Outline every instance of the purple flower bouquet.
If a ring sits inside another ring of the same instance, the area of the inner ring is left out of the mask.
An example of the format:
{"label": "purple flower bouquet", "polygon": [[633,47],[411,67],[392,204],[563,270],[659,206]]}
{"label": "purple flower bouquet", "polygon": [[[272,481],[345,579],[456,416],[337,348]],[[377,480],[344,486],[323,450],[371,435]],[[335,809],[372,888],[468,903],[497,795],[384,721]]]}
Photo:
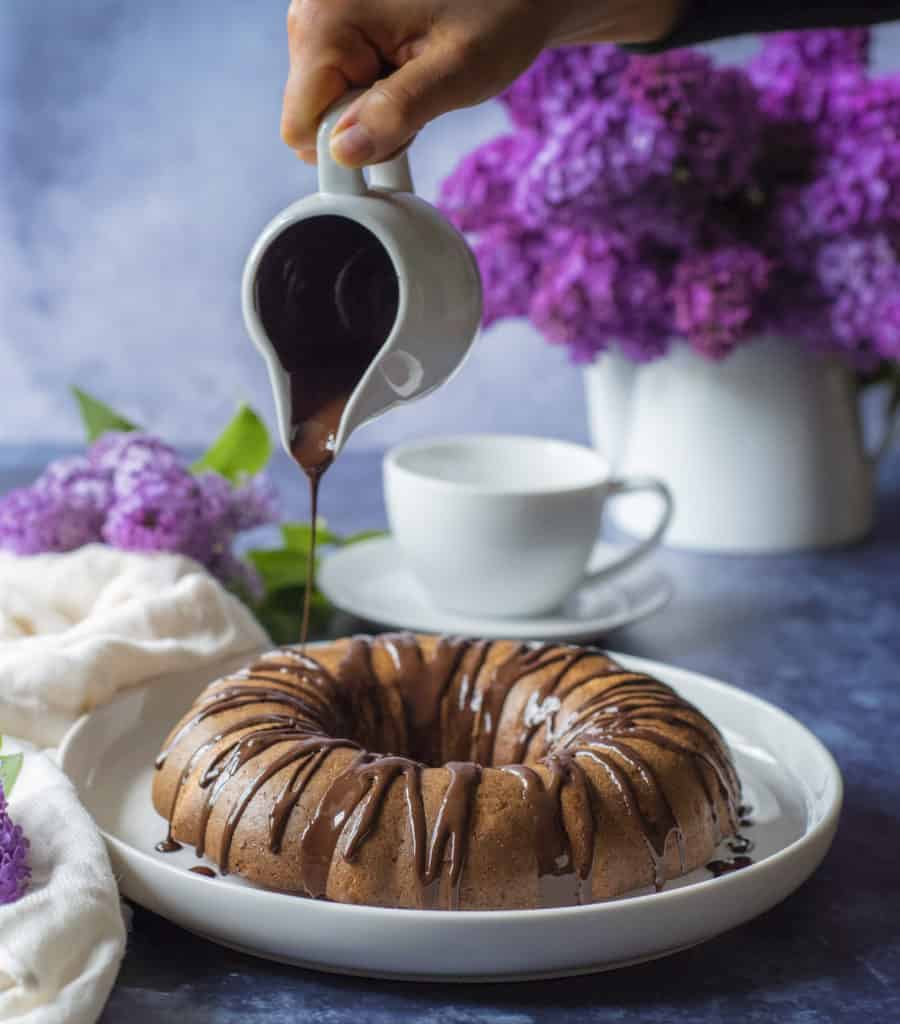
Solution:
{"label": "purple flower bouquet", "polygon": [[[198,561],[247,604],[277,643],[292,643],[298,640],[307,574],[310,526],[303,523],[281,523],[279,547],[246,549],[239,536],[251,530],[280,523],[278,493],[265,471],[273,450],[266,426],[250,408],[243,406],[200,460],[189,465],[172,446],[145,432],[97,399],[75,389],[89,441],[85,453],[52,461],[31,485],[0,495],[0,549],[24,556],[67,552],[92,543],[104,543],[124,551],[177,553]],[[320,523],[318,536],[321,546],[342,546],[372,536],[371,531],[349,537],[339,536]],[[324,596],[315,590],[312,601],[313,627],[324,628],[331,610]]]}
{"label": "purple flower bouquet", "polygon": [[28,863],[30,845],[21,827],[13,822],[8,812],[7,801],[21,768],[23,759],[21,754],[9,755],[0,755],[0,906],[17,901],[24,893],[31,877],[31,869]]}
{"label": "purple flower bouquet", "polygon": [[900,358],[900,76],[876,80],[868,75],[868,33],[864,30],[829,30],[768,36],[746,69],[719,66],[700,52],[680,51],[652,57],[630,56],[608,45],[549,51],[502,96],[514,130],[467,155],[442,187],[441,207],[463,231],[472,234],[485,285],[485,322],[527,315],[549,340],[566,346],[575,361],[586,362],[613,346],[635,362],[657,359],[677,337],[705,356],[717,360],[764,332],[784,335],[817,352],[837,353],[862,372],[876,372]]}

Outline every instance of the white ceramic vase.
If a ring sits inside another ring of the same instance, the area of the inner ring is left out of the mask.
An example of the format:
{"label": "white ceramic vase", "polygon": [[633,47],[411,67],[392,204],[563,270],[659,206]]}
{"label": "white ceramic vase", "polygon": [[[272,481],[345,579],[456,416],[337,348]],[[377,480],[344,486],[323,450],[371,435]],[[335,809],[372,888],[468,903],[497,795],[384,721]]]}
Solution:
{"label": "white ceramic vase", "polygon": [[[872,527],[874,504],[874,460],[864,449],[856,388],[852,373],[835,361],[809,355],[800,346],[779,338],[760,338],[719,363],[703,359],[686,345],[676,345],[665,359],[644,366],[634,365],[615,353],[602,356],[585,374],[592,440],[611,462],[614,473],[651,474],[666,481],[675,497],[675,515],[666,541],[673,546],[714,551],[770,552],[845,544],[863,537]],[[643,495],[621,499],[610,512],[616,525],[628,532],[643,532],[659,512]]]}

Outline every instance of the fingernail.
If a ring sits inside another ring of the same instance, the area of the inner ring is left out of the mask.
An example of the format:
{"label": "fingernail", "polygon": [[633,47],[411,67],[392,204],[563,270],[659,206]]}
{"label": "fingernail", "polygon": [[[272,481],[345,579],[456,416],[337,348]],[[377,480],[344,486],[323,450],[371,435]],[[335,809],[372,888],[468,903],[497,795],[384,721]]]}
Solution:
{"label": "fingernail", "polygon": [[363,164],[375,154],[375,143],[368,129],[360,123],[356,123],[345,129],[333,137],[331,143],[331,152],[335,159],[340,163],[351,166],[358,166]]}

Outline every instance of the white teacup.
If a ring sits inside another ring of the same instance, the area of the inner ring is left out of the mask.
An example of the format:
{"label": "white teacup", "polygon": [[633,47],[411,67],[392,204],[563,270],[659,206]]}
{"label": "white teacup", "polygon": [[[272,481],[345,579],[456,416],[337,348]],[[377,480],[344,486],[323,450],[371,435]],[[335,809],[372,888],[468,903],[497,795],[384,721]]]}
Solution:
{"label": "white teacup", "polygon": [[[671,494],[663,482],[651,477],[612,478],[607,461],[593,449],[558,440],[506,435],[467,435],[421,441],[399,446],[385,455],[384,484],[389,524],[401,553],[436,605],[455,611],[492,617],[539,615],[553,610],[582,583],[608,578],[643,558],[659,544],[674,512]],[[607,497],[649,491],[660,498],[660,519],[649,536],[624,548],[620,556],[594,573],[588,568]]]}

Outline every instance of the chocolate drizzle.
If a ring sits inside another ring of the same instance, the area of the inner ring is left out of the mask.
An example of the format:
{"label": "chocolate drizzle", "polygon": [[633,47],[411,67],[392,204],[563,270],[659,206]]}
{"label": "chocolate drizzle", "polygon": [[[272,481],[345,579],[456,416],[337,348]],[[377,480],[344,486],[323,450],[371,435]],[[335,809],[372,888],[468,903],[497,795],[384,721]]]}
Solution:
{"label": "chocolate drizzle", "polygon": [[[228,811],[217,819],[214,859],[227,875],[234,839],[247,812],[266,785],[268,848],[273,855],[283,854],[291,818],[303,801],[302,830],[293,832],[290,851],[304,893],[325,898],[334,864],[340,859],[353,863],[374,833],[389,795],[396,792],[403,809],[422,906],[459,907],[470,838],[484,774],[499,771],[516,780],[533,832],[531,838],[539,879],[569,879],[568,902],[590,902],[596,847],[604,826],[596,770],[607,780],[627,824],[641,838],[655,887],[665,884],[668,846],[673,843],[684,870],[684,837],[668,797],[647,755],[650,748],[665,750],[691,762],[719,839],[736,831],[740,785],[720,734],[700,713],[665,684],[619,666],[598,651],[559,645],[534,646],[447,638],[424,642],[407,633],[347,640],[334,675],[312,656],[294,647],[275,651],[237,677],[212,684],[177,728],[156,763],[160,770],[177,749],[181,767],[169,808],[170,832],[189,782],[204,794],[193,834],[199,856],[205,854],[210,821],[220,800]],[[439,784],[440,799],[426,809],[425,780],[432,794]],[[228,713],[232,718],[211,734],[208,721]],[[545,902],[560,903],[556,886]],[[302,800],[315,782],[315,801]]]}
{"label": "chocolate drizzle", "polygon": [[206,878],[216,878],[217,876],[215,871],[207,866],[200,865],[189,868],[190,872]]}
{"label": "chocolate drizzle", "polygon": [[169,832],[165,839],[156,844],[155,849],[157,852],[166,854],[176,852],[182,849],[182,845],[174,840]]}
{"label": "chocolate drizzle", "polygon": [[747,837],[737,833],[732,839],[728,841],[726,845],[731,852],[737,854],[749,854],[754,848],[754,842]]}
{"label": "chocolate drizzle", "polygon": [[712,873],[715,878],[743,869],[752,865],[754,860],[747,856],[737,856],[730,859],[725,859],[715,860],[707,864],[707,869]]}

